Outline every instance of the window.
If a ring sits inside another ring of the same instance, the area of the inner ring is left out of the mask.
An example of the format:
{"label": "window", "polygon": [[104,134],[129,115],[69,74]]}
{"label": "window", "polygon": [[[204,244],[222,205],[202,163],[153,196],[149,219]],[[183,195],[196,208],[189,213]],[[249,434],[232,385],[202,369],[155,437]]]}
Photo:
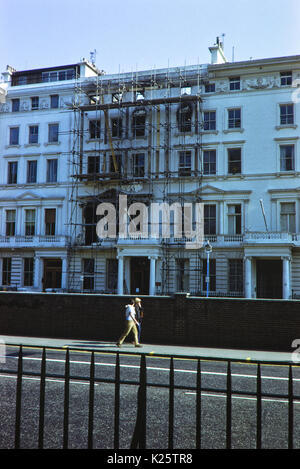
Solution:
{"label": "window", "polygon": [[204,207],[204,234],[208,235],[211,234],[216,234],[216,205],[212,204],[205,204]]}
{"label": "window", "polygon": [[191,151],[183,151],[179,152],[179,170],[178,172],[179,176],[190,176],[191,174]]}
{"label": "window", "polygon": [[27,183],[36,183],[37,181],[37,161],[35,160],[31,160],[27,162]]}
{"label": "window", "polygon": [[11,258],[3,258],[2,261],[2,285],[10,285],[11,283]]}
{"label": "window", "polygon": [[140,109],[142,110],[137,110],[133,112],[132,125],[132,129],[133,135],[134,137],[145,136],[146,117],[146,113],[144,109]]}
{"label": "window", "polygon": [[83,260],[83,289],[86,290],[94,290],[94,259],[88,258],[84,259]]}
{"label": "window", "polygon": [[294,145],[284,145],[280,146],[280,171],[290,171],[294,170]]}
{"label": "window", "polygon": [[48,142],[51,143],[58,143],[59,125],[60,124],[49,124],[48,129]]}
{"label": "window", "polygon": [[145,173],[145,155],[143,154],[134,154],[133,157],[133,176],[136,177],[144,177]]}
{"label": "window", "polygon": [[203,117],[203,126],[204,130],[215,130],[216,128],[216,112],[214,111],[205,111]]}
{"label": "window", "polygon": [[231,129],[237,128],[241,128],[241,109],[237,108],[235,109],[229,109],[228,112],[228,128]]}
{"label": "window", "polygon": [[187,259],[176,259],[176,275],[177,291],[181,292],[185,291],[189,291],[189,260]]}
{"label": "window", "polygon": [[47,182],[54,183],[52,182],[57,182],[57,159],[50,159],[48,160],[47,161]]}
{"label": "window", "polygon": [[229,80],[230,90],[240,90],[240,78],[239,76],[237,77],[231,77]]}
{"label": "window", "polygon": [[192,128],[192,107],[190,103],[182,103],[177,112],[178,127],[180,132],[191,132]]}
{"label": "window", "polygon": [[42,81],[45,82],[61,81],[66,80],[70,80],[75,78],[75,69],[67,69],[65,70],[61,70],[45,72],[42,73]]}
{"label": "window", "polygon": [[215,92],[215,83],[207,83],[209,84],[205,84],[205,93],[210,93]]}
{"label": "window", "polygon": [[92,174],[99,173],[100,167],[100,161],[99,156],[89,156],[88,159],[88,174]]}
{"label": "window", "polygon": [[283,125],[294,124],[294,108],[293,104],[282,104],[284,105],[280,105],[280,125]]}
{"label": "window", "polygon": [[241,172],[241,149],[239,148],[231,148],[233,149],[228,149],[228,173],[231,174],[240,174]]}
{"label": "window", "polygon": [[89,129],[90,139],[99,139],[100,137],[100,120],[91,120],[89,123]]}
{"label": "window", "polygon": [[17,178],[18,166],[18,162],[14,162],[8,162],[8,184],[17,184]]}
{"label": "window", "polygon": [[[216,260],[214,259],[210,259],[209,262],[209,291],[216,291]],[[207,290],[207,284],[206,280],[207,274],[207,260],[203,258],[202,265],[202,290],[205,291]]]}
{"label": "window", "polygon": [[39,127],[36,125],[32,125],[34,126],[29,126],[29,144],[34,144],[38,143],[38,137]]}
{"label": "window", "polygon": [[45,209],[45,234],[50,236],[54,236],[56,233],[56,209]]}
{"label": "window", "polygon": [[204,150],[203,155],[203,171],[205,175],[211,175],[216,174],[216,150]]}
{"label": "window", "polygon": [[281,86],[287,86],[292,85],[292,73],[291,71],[287,71],[285,72],[281,72],[280,75],[280,80]]}
{"label": "window", "polygon": [[291,203],[281,203],[280,206],[280,227],[282,232],[296,233],[296,212],[295,203],[293,202]]}
{"label": "window", "polygon": [[121,103],[123,98],[123,93],[121,92],[116,92],[118,93],[113,93],[112,96],[112,103]]}
{"label": "window", "polygon": [[11,145],[19,145],[19,127],[12,127],[8,130],[10,130],[9,143]]}
{"label": "window", "polygon": [[19,112],[20,108],[20,99],[12,99],[12,112]]}
{"label": "window", "polygon": [[122,134],[122,119],[120,118],[113,118],[111,121],[112,137],[114,137],[121,138]]}
{"label": "window", "polygon": [[31,109],[34,110],[39,109],[39,97],[35,96],[36,97],[32,97],[31,100]]}
{"label": "window", "polygon": [[57,109],[59,106],[59,95],[51,95],[50,98],[50,105],[51,109]]}
{"label": "window", "polygon": [[33,209],[29,209],[25,210],[25,235],[28,236],[34,236],[35,234],[35,210]]}
{"label": "window", "polygon": [[229,259],[229,266],[228,264],[229,272],[229,291],[235,293],[242,293],[243,291],[243,261],[240,259]]}
{"label": "window", "polygon": [[107,259],[106,270],[106,280],[107,290],[111,292],[116,292],[117,290],[118,267],[118,260],[116,259]]}
{"label": "window", "polygon": [[14,210],[7,210],[6,213],[6,236],[15,236],[16,217],[16,211]]}
{"label": "window", "polygon": [[[117,167],[117,172],[120,173],[122,172],[122,155],[120,154],[115,154],[116,161]],[[113,158],[111,154],[109,162],[110,161],[109,169],[110,167],[109,171],[113,173],[116,171],[115,168]]]}
{"label": "window", "polygon": [[241,224],[242,220],[241,211],[241,206],[242,205],[239,204],[235,205],[228,205],[228,234],[241,234]]}
{"label": "window", "polygon": [[24,269],[23,274],[23,285],[26,286],[33,286],[33,281],[34,263],[34,259],[31,257],[27,258],[24,258],[23,269]]}

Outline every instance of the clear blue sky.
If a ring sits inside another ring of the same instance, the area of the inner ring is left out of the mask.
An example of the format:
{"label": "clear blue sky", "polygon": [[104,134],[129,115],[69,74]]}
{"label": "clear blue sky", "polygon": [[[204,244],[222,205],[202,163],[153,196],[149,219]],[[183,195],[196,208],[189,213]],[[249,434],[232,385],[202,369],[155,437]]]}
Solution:
{"label": "clear blue sky", "polygon": [[300,54],[300,0],[111,0],[0,0],[0,73],[5,71],[7,63],[19,70],[75,63],[84,57],[89,59],[91,50],[97,49],[96,65],[108,73],[114,73],[211,62],[208,47],[214,43],[217,36],[224,34],[225,55],[231,61],[233,46],[235,61],[242,60]]}

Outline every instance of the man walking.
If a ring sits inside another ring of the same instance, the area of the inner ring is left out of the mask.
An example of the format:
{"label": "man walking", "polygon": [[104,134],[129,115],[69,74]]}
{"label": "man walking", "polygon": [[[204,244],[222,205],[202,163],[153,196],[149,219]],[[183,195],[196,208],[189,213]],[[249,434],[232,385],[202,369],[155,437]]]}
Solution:
{"label": "man walking", "polygon": [[136,298],[134,299],[134,303],[136,314],[136,318],[138,323],[137,327],[138,331],[138,339],[140,343],[141,330],[141,326],[143,317],[143,308],[141,304],[141,300],[140,298]]}
{"label": "man walking", "polygon": [[142,347],[139,343],[137,326],[138,322],[136,318],[135,301],[131,299],[128,305],[126,305],[125,313],[126,315],[126,325],[122,335],[116,345],[119,347],[121,346],[125,339],[131,331],[133,332],[134,336],[134,343],[135,347]]}

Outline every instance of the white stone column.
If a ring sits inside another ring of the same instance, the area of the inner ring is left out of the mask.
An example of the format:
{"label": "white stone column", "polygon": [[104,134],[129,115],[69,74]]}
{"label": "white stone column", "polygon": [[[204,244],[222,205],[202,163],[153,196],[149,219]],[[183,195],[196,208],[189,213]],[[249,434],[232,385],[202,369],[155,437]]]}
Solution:
{"label": "white stone column", "polygon": [[119,295],[123,295],[124,274],[124,260],[123,256],[118,256],[118,288],[117,292]]}
{"label": "white stone column", "polygon": [[154,257],[150,257],[150,272],[149,291],[149,295],[155,295],[155,290],[156,272],[156,258]]}
{"label": "white stone column", "polygon": [[63,257],[62,260],[62,273],[61,288],[63,289],[67,289],[67,269],[68,265],[67,261],[67,257]]}
{"label": "white stone column", "polygon": [[251,298],[252,296],[252,261],[251,257],[245,257],[245,297],[247,298]]}
{"label": "white stone column", "polygon": [[34,259],[34,288],[39,289],[37,290],[42,290],[42,281],[41,277],[42,277],[40,270],[41,272],[41,258],[36,256]]}
{"label": "white stone column", "polygon": [[289,299],[290,297],[290,257],[283,257],[282,261],[283,261],[283,286],[283,299]]}

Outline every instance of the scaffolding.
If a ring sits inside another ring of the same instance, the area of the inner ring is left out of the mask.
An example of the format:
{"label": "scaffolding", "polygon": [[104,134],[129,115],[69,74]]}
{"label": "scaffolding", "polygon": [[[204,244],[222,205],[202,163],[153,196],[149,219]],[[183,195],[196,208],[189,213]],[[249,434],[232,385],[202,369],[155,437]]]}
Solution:
{"label": "scaffolding", "polygon": [[[70,173],[72,177],[69,200],[70,204],[69,222],[71,243],[69,247],[69,291],[90,290],[111,293],[116,293],[117,243],[97,239],[95,206],[104,201],[112,203],[118,208],[119,194],[127,194],[129,204],[138,201],[149,205],[153,200],[171,204],[176,200],[183,207],[185,203],[201,202],[202,172],[201,156],[202,146],[202,106],[201,87],[205,78],[202,67],[190,67],[136,73],[111,76],[99,75],[91,80],[76,78],[72,108],[73,116],[72,142],[70,157]],[[178,239],[172,236],[159,239],[161,281],[156,286],[159,294],[169,294],[175,291],[189,291],[194,294],[200,294],[202,287],[202,266],[200,250],[187,250],[185,237]],[[181,166],[174,169],[174,154],[180,154]],[[103,290],[87,279],[98,277],[98,284],[105,285]],[[81,261],[86,258],[94,261],[92,265],[84,267]],[[139,154],[145,155],[140,161],[133,162],[132,158]],[[139,193],[130,190],[138,184],[143,186]],[[125,277],[124,293],[130,293]],[[107,268],[107,259],[112,261],[108,273]],[[99,262],[100,251],[105,257]],[[89,145],[85,146],[85,140],[89,140]]]}

